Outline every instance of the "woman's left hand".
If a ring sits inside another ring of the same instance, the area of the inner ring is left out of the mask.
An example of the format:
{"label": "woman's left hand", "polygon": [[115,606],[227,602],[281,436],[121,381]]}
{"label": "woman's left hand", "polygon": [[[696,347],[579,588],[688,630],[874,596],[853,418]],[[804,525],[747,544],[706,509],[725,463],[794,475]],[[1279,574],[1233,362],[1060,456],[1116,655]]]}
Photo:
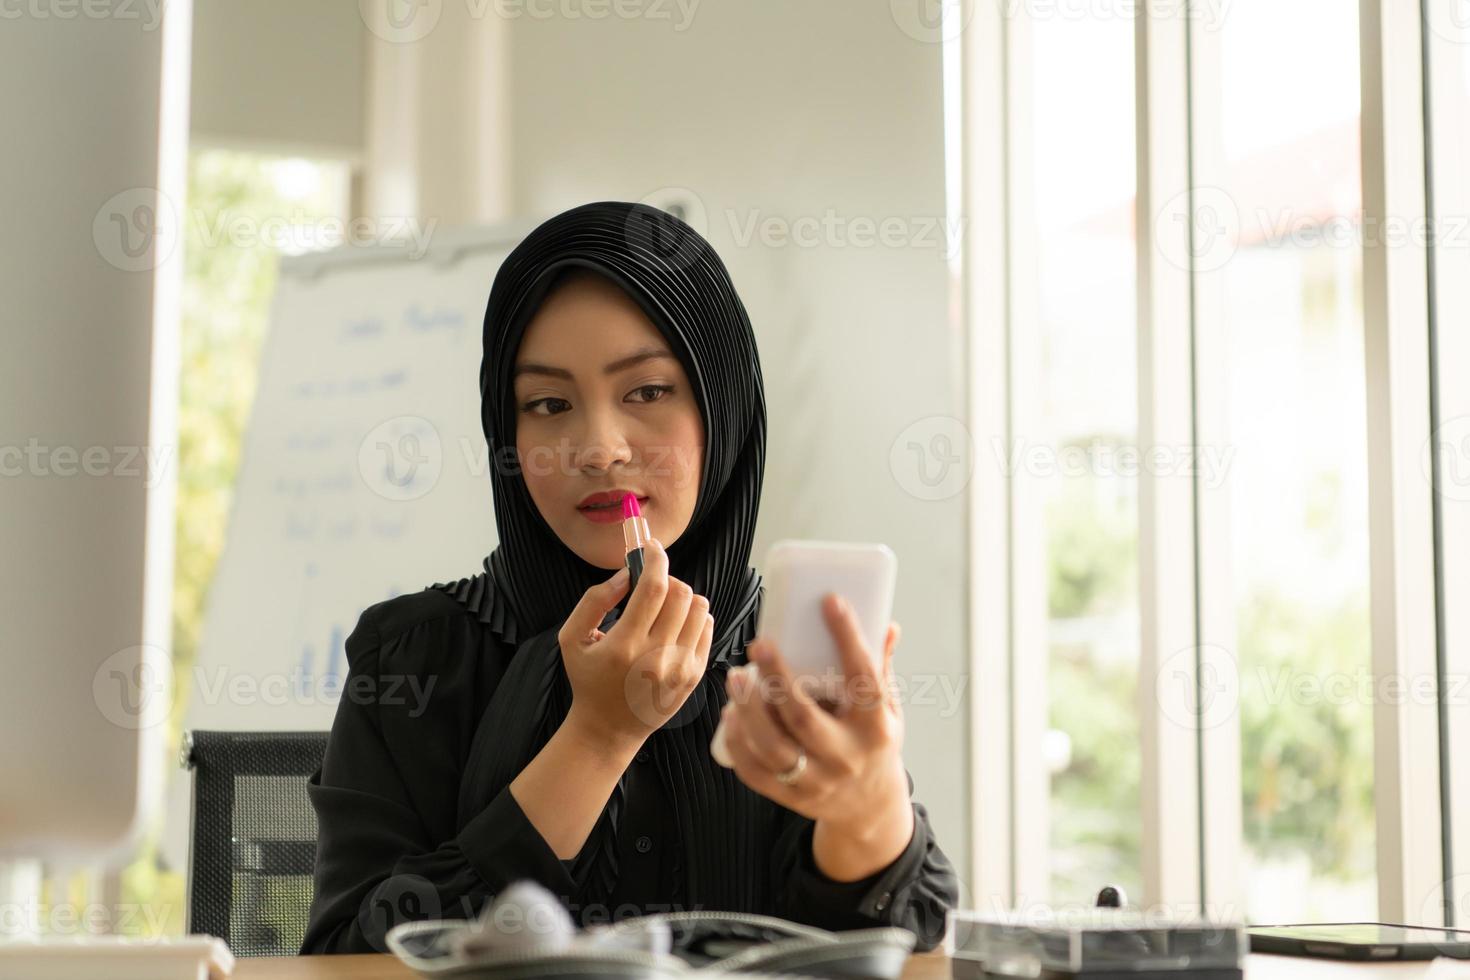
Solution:
{"label": "woman's left hand", "polygon": [[[876,662],[861,634],[858,619],[844,599],[829,594],[823,604],[824,616],[842,657],[844,698],[836,713],[825,710],[806,685],[795,680],[784,657],[771,640],[756,639],[747,646],[747,656],[757,669],[735,668],[727,678],[728,701],[722,710],[725,744],[738,777],[751,789],[818,823],[813,843],[818,863],[831,877],[854,880],[890,863],[909,841],[913,828],[907,778],[902,760],[903,718],[892,677],[892,655],[900,634],[898,623],[891,623],[886,634],[881,665]],[[799,774],[785,783],[776,776],[799,769]]]}

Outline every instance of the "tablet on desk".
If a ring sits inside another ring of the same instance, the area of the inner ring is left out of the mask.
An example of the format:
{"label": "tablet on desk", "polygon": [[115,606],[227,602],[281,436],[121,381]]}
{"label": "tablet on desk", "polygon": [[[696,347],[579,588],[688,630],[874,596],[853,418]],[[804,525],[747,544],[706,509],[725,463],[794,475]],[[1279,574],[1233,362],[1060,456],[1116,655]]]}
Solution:
{"label": "tablet on desk", "polygon": [[1380,923],[1327,923],[1259,926],[1249,927],[1250,950],[1256,952],[1363,961],[1429,960],[1440,956],[1470,958],[1470,931],[1444,928],[1419,927]]}

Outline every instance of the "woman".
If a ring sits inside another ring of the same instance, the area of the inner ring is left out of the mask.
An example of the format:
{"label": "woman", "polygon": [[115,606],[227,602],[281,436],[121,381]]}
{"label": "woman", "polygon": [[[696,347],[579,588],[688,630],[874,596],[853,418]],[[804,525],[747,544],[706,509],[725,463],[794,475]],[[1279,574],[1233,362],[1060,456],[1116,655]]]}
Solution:
{"label": "woman", "polygon": [[[849,612],[833,601],[825,611],[852,679],[888,696],[857,698],[840,714],[828,713],[792,682],[780,650],[752,639],[762,593],[759,574],[748,565],[763,473],[766,417],[761,372],[750,322],[723,265],[706,241],[680,220],[645,205],[601,201],[572,209],[540,225],[507,257],[494,280],[485,317],[481,391],[499,542],[480,574],[367,608],[346,644],[349,671],[322,767],[308,782],[319,825],[314,898],[302,953],[382,951],[387,929],[408,919],[472,917],[515,880],[531,878],[560,896],[581,926],[662,910],[719,909],[771,914],[833,930],[897,924],[915,932],[920,950],[937,945],[959,887],[900,758],[902,715],[889,683],[897,625],[889,626],[881,667],[875,667]],[[654,536],[640,580],[630,594],[619,519],[592,505],[635,492]],[[723,716],[733,769],[711,761],[708,743]]]}

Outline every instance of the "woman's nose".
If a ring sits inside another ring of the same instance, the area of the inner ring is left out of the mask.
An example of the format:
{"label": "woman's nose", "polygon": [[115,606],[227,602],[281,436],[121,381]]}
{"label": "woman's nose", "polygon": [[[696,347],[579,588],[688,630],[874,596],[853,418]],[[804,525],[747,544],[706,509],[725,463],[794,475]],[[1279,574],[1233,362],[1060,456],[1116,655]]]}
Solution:
{"label": "woman's nose", "polygon": [[583,469],[607,469],[616,461],[631,462],[632,453],[624,432],[614,413],[590,413],[579,449],[578,458],[579,466]]}

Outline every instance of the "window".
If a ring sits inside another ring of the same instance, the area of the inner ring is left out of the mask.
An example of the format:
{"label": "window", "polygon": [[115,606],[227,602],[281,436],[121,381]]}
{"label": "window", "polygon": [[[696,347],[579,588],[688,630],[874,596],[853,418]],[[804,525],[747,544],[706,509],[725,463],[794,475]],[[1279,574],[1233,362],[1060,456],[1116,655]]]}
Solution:
{"label": "window", "polygon": [[1135,248],[1132,213],[1134,166],[1132,20],[1122,16],[1073,17],[1038,6],[1018,32],[1029,34],[1030,144],[1018,161],[1016,209],[1022,213],[1012,245],[1018,295],[1012,345],[1018,353],[1018,377],[1035,373],[1035,403],[1019,415],[1012,449],[1039,497],[1035,515],[1045,556],[1045,582],[1021,585],[1044,590],[1044,603],[1021,607],[1045,618],[1034,635],[1045,638],[1045,650],[1017,649],[1018,657],[1045,656],[1047,701],[1044,765],[1050,777],[1046,888],[1051,902],[1088,903],[1105,882],[1139,893],[1139,784],[1137,546],[1137,479],[1128,457],[1137,440]]}
{"label": "window", "polygon": [[[1225,349],[1226,488],[1230,511],[1229,564],[1237,642],[1247,916],[1254,921],[1347,921],[1372,919],[1376,910],[1362,270],[1357,7],[1318,0],[1238,0],[1219,26],[1220,77],[1217,112],[1219,158],[1197,160],[1197,274],[1214,276]],[[1206,569],[1219,557],[1201,555]]]}

